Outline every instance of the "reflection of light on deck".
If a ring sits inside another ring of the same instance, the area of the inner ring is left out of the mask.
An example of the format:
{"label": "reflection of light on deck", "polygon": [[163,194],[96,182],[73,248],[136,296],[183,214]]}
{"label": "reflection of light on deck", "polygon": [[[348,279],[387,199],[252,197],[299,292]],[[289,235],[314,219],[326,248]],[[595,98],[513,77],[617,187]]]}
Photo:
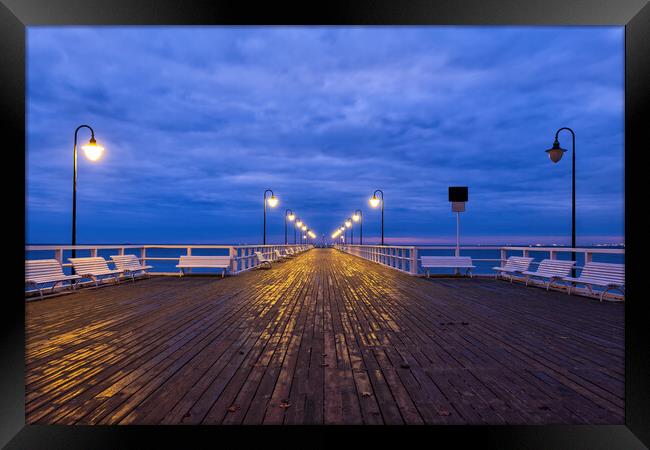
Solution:
{"label": "reflection of light on deck", "polygon": [[[274,264],[272,270],[256,270],[223,280],[217,277],[154,278],[27,304],[26,411],[28,423],[96,424],[361,423],[557,423],[559,416],[567,423],[623,423],[623,362],[622,307],[492,280],[442,279],[424,281],[334,250],[312,250],[289,261]],[[560,400],[570,393],[575,403],[566,408]]]}

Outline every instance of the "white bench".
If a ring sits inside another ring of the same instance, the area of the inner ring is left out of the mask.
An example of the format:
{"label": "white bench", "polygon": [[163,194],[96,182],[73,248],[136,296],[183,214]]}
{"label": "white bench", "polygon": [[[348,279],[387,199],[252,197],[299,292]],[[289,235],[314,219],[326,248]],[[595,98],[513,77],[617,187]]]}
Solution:
{"label": "white bench", "polygon": [[272,268],[272,260],[266,257],[260,252],[259,251],[254,253],[258,261],[258,264],[261,268],[261,266],[268,265],[268,269]]}
{"label": "white bench", "polygon": [[281,253],[277,248],[276,250],[275,248],[274,253],[276,257],[276,260],[282,261],[286,260],[290,258],[289,255]]}
{"label": "white bench", "polygon": [[546,280],[546,287],[548,291],[553,282],[561,280],[569,275],[576,262],[574,261],[561,260],[551,259],[543,259],[540,263],[536,271],[525,271],[521,273],[526,276],[525,281],[527,286],[531,278],[541,278]]}
{"label": "white bench", "polygon": [[115,265],[116,269],[123,270],[126,275],[130,275],[133,281],[135,280],[135,276],[138,272],[142,272],[143,276],[144,275],[150,276],[146,271],[152,268],[152,266],[143,266],[140,261],[136,255],[110,255]]}
{"label": "white bench", "polygon": [[69,258],[69,260],[72,264],[76,274],[89,278],[94,281],[96,286],[99,286],[99,282],[105,277],[114,277],[116,283],[119,283],[119,276],[124,273],[124,270],[114,269],[110,269],[106,260],[102,257],[86,257],[84,258]]}
{"label": "white bench", "polygon": [[53,294],[56,284],[69,281],[73,291],[75,288],[73,281],[82,278],[78,275],[67,275],[63,272],[63,268],[60,262],[55,259],[47,259],[43,260],[25,260],[25,285],[32,285],[38,289],[41,299],[43,296],[43,288],[40,288],[39,285],[53,283],[51,290]]}
{"label": "white bench", "polygon": [[212,268],[223,269],[222,274],[224,278],[226,270],[230,267],[231,261],[230,256],[200,256],[182,255],[179,259],[179,264],[175,266],[180,269],[179,277],[185,274],[184,270],[194,268]]}
{"label": "white bench", "polygon": [[620,291],[624,294],[625,280],[625,264],[590,262],[587,262],[582,270],[579,277],[565,277],[561,279],[571,283],[568,289],[568,293],[571,294],[572,289],[575,284],[584,284],[593,296],[593,286],[604,288],[600,296],[601,303],[607,290],[616,289]]}
{"label": "white bench", "polygon": [[496,271],[495,278],[498,278],[499,275],[508,274],[510,275],[510,282],[513,282],[513,274],[520,274],[528,270],[530,265],[533,260],[533,257],[527,257],[511,256],[506,260],[506,264],[502,267],[493,267],[492,269]]}
{"label": "white bench", "polygon": [[426,269],[427,278],[429,277],[431,268],[443,268],[466,269],[466,274],[472,275],[471,270],[476,267],[472,263],[471,257],[457,256],[423,256],[420,258],[422,267]]}

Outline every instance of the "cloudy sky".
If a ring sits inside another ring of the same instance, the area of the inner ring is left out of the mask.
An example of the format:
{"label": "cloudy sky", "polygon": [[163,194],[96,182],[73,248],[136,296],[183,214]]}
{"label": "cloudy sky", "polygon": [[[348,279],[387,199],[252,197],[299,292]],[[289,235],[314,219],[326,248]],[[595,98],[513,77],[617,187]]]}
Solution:
{"label": "cloudy sky", "polygon": [[[369,208],[368,199],[376,188],[385,192],[385,228],[388,243],[441,243],[454,241],[455,220],[447,200],[447,186],[469,185],[470,198],[461,220],[466,243],[567,242],[570,235],[571,155],[552,165],[544,151],[551,146],[556,129],[565,125],[577,131],[577,243],[622,241],[624,233],[624,32],[623,27],[445,27],[32,27],[28,28],[27,103],[27,242],[32,243],[68,243],[70,238],[73,132],[78,125],[90,124],[107,153],[97,164],[80,157],[78,181],[78,243],[256,243],[262,241],[262,191],[272,188],[281,202],[267,217],[271,243],[284,240],[284,208],[290,208],[320,235],[328,236],[356,208],[364,209],[364,243],[375,242],[379,234],[379,211]],[[560,134],[562,146],[570,149],[570,133]],[[80,130],[80,141],[89,140],[88,130]]]}

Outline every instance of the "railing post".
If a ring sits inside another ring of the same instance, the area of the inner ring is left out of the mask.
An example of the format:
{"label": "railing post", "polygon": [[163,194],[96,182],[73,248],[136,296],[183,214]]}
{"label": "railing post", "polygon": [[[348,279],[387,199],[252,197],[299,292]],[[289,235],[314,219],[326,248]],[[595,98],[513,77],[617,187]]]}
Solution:
{"label": "railing post", "polygon": [[410,250],[410,259],[409,270],[410,274],[415,275],[419,274],[418,273],[418,251],[417,247],[411,247]]}
{"label": "railing post", "polygon": [[97,248],[93,248],[92,250],[91,248],[90,255],[92,257],[97,257],[98,251],[98,249]]}
{"label": "railing post", "polygon": [[592,253],[586,250],[584,258],[585,264],[592,262],[593,258],[593,253]]}
{"label": "railing post", "polygon": [[507,259],[507,251],[505,248],[501,248],[500,251],[500,267],[504,267],[506,259]]}
{"label": "railing post", "polygon": [[237,249],[234,247],[229,247],[229,256],[231,260],[231,268],[230,266],[231,273],[236,274],[238,271],[238,266],[237,253]]}
{"label": "railing post", "polygon": [[141,263],[142,265],[146,265],[146,247],[142,247],[140,250],[140,257]]}
{"label": "railing post", "polygon": [[61,265],[63,262],[63,250],[61,249],[56,249],[55,252],[55,258]]}
{"label": "railing post", "polygon": [[124,255],[125,253],[125,249],[124,247],[120,247],[118,250],[118,255]]}

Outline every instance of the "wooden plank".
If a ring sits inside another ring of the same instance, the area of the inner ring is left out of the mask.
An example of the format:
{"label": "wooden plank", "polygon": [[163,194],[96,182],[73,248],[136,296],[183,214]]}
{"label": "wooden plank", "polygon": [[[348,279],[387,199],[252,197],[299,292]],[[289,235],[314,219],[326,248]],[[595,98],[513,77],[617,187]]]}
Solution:
{"label": "wooden plank", "polygon": [[28,303],[26,307],[26,423],[91,424],[427,424],[618,424],[624,422],[624,306],[494,280],[449,278],[421,279],[331,249],[314,249],[267,270],[253,270],[234,277],[154,278]]}

